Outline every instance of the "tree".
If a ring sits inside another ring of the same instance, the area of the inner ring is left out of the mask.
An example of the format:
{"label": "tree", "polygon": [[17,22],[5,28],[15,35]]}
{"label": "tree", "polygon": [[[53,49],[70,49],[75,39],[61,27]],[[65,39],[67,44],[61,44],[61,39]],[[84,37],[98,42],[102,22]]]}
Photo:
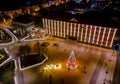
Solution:
{"label": "tree", "polygon": [[72,51],[68,59],[67,64],[67,69],[68,67],[71,71],[72,70],[76,69],[77,65],[76,62],[76,58],[74,52]]}
{"label": "tree", "polygon": [[30,46],[28,45],[21,45],[19,48],[19,55],[23,56],[21,55],[25,56],[28,56],[30,54],[31,50]]}
{"label": "tree", "polygon": [[20,46],[18,52],[19,50],[19,54],[20,56],[25,55],[25,49],[24,45],[22,45]]}
{"label": "tree", "polygon": [[39,41],[37,41],[34,46],[34,51],[40,55],[41,55],[41,43],[40,45]]}
{"label": "tree", "polygon": [[28,56],[29,55],[31,51],[31,47],[28,45],[23,46],[25,47],[25,55]]}

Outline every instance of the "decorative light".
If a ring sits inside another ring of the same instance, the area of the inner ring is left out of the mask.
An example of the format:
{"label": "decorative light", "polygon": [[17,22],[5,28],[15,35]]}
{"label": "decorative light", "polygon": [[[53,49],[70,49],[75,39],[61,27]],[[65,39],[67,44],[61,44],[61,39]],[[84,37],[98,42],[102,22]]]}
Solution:
{"label": "decorative light", "polygon": [[[90,31],[89,36],[88,40],[89,38],[88,43],[90,43],[91,33],[91,31]],[[91,30],[92,26],[90,26],[90,28]]]}
{"label": "decorative light", "polygon": [[111,29],[110,27],[108,34],[106,41],[105,47],[106,46],[107,46],[108,43],[107,39],[108,40],[110,35]]}
{"label": "decorative light", "polygon": [[97,43],[95,44],[98,44],[99,40],[100,35],[99,37],[101,31],[101,27],[99,27],[98,38],[97,39]]}
{"label": "decorative light", "polygon": [[54,65],[54,69],[60,69],[61,68],[61,64],[56,64],[58,65]]}
{"label": "decorative light", "polygon": [[110,47],[112,47],[113,42],[117,29],[114,29],[114,31],[113,36],[111,42]]}
{"label": "decorative light", "polygon": [[81,40],[82,42],[83,32],[83,27],[80,29],[82,29],[81,34]]}
{"label": "decorative light", "polygon": [[105,36],[106,29],[105,27],[103,33],[101,43],[100,45],[103,45],[103,40]]}

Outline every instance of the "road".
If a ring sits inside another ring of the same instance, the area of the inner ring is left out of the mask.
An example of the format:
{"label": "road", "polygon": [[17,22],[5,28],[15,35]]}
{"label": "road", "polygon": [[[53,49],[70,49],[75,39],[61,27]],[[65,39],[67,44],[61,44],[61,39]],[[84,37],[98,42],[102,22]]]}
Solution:
{"label": "road", "polygon": [[105,54],[102,54],[100,58],[96,68],[93,74],[89,84],[96,84],[97,80],[98,77],[101,69],[104,62],[105,56]]}
{"label": "road", "polygon": [[115,69],[114,73],[113,80],[112,84],[120,84],[120,51],[118,51],[117,54],[117,59]]}

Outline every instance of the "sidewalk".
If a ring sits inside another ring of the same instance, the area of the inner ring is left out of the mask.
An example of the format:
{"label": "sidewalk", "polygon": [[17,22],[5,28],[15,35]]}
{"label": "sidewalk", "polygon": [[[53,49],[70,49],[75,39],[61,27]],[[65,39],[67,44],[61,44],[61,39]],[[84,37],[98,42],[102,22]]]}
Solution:
{"label": "sidewalk", "polygon": [[[114,70],[116,62],[117,57],[116,54],[111,55],[113,54],[109,52],[107,52],[105,58],[104,62],[100,71],[96,84],[112,84],[113,77],[114,73]],[[115,51],[114,53],[116,53]]]}

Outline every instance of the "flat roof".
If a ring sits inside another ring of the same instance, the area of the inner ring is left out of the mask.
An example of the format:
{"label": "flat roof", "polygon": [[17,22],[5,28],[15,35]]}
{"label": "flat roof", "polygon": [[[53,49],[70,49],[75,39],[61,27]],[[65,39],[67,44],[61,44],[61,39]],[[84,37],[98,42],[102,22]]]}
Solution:
{"label": "flat roof", "polygon": [[27,24],[31,22],[34,22],[35,21],[34,17],[28,14],[24,14],[26,15],[21,15],[13,19],[14,22],[19,22],[20,23]]}
{"label": "flat roof", "polygon": [[43,18],[53,19],[57,20],[66,21],[70,21],[70,19],[75,18],[78,22],[78,23],[82,24],[86,24],[91,25],[100,26],[114,28],[118,28],[119,27],[119,23],[116,21],[111,18],[113,17],[110,17],[101,13],[95,12],[86,13],[82,14],[75,14],[71,15],[73,14],[66,12],[62,12],[56,11],[58,12],[51,12],[44,15],[43,14]]}

